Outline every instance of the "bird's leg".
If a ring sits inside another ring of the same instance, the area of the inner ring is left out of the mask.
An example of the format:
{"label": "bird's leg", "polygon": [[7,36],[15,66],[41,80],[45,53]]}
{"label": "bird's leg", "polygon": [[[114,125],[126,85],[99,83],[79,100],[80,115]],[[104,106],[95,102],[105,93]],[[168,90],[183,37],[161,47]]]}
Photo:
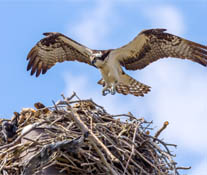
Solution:
{"label": "bird's leg", "polygon": [[112,82],[111,91],[110,89],[111,95],[115,95],[116,91],[116,88],[117,82],[116,80],[113,84]]}
{"label": "bird's leg", "polygon": [[102,95],[105,96],[110,93],[110,90],[108,89],[103,89],[102,91]]}
{"label": "bird's leg", "polygon": [[108,83],[106,83],[102,91],[102,95],[105,96],[110,93],[110,90],[108,85],[106,84]]}

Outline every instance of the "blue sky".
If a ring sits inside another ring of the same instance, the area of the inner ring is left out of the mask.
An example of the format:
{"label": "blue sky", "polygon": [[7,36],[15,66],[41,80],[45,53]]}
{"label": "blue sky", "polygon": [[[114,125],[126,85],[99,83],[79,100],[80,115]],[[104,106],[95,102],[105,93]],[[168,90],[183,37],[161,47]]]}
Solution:
{"label": "blue sky", "polygon": [[207,110],[207,68],[191,62],[174,59],[163,59],[152,64],[142,71],[127,72],[140,81],[151,86],[153,90],[143,98],[139,97],[117,95],[104,97],[100,95],[102,87],[95,83],[101,78],[100,74],[96,69],[84,64],[80,64],[76,62],[70,62],[63,64],[58,64],[50,70],[44,75],[38,78],[30,76],[26,69],[27,64],[26,57],[30,49],[43,37],[41,33],[50,31],[59,32],[67,35],[73,39],[91,48],[100,49],[117,48],[127,43],[135,37],[141,30],[151,28],[167,28],[169,32],[203,44],[207,46],[207,0],[162,1],[122,0],[89,1],[85,0],[46,1],[20,0],[0,0],[0,16],[1,28],[0,26],[1,40],[0,44],[1,52],[1,56],[0,73],[1,77],[0,92],[0,118],[11,117],[14,111],[20,111],[24,107],[33,107],[33,104],[38,101],[42,102],[46,105],[52,105],[51,100],[59,100],[61,92],[69,96],[75,90],[81,98],[92,98],[98,103],[103,105],[110,113],[126,113],[130,111],[138,117],[143,117],[154,122],[155,130],[161,127],[162,123],[167,120],[170,122],[168,129],[161,135],[166,141],[178,144],[178,148],[174,152],[177,156],[176,160],[180,166],[192,165],[192,170],[188,171],[188,174],[195,175],[204,175],[207,171],[207,140],[206,136]]}

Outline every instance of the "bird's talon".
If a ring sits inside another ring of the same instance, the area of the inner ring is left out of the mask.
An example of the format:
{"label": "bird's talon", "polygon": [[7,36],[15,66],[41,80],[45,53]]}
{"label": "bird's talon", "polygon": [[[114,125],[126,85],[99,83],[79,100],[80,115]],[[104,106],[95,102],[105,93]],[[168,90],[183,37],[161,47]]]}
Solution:
{"label": "bird's talon", "polygon": [[105,96],[111,92],[107,89],[108,90],[103,90],[102,93],[103,96]]}
{"label": "bird's talon", "polygon": [[111,94],[111,95],[115,95],[116,91],[115,85],[113,85],[110,90]]}
{"label": "bird's talon", "polygon": [[111,95],[115,95],[116,91],[115,90],[111,90]]}

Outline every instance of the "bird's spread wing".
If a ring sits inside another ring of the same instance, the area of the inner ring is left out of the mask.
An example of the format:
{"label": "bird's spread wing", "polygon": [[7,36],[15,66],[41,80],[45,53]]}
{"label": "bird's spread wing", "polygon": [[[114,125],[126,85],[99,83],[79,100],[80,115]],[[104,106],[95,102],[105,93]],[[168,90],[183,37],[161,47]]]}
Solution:
{"label": "bird's spread wing", "polygon": [[58,62],[69,61],[75,61],[75,60],[89,64],[91,64],[90,57],[92,54],[92,50],[67,37],[60,33],[51,32],[49,33],[45,33],[43,34],[47,36],[41,40],[32,48],[27,57],[27,60],[29,60],[28,67],[27,65],[27,70],[31,70],[31,74],[32,76],[35,72],[37,77],[41,74],[39,73],[45,74],[47,71],[49,69]]}
{"label": "bird's spread wing", "polygon": [[165,32],[167,29],[149,29],[151,30],[146,30],[138,34],[136,38],[126,45],[113,51],[122,66],[129,70],[141,69],[153,62],[161,58],[168,57],[172,57],[191,60],[207,67],[207,46],[202,45],[171,34]]}

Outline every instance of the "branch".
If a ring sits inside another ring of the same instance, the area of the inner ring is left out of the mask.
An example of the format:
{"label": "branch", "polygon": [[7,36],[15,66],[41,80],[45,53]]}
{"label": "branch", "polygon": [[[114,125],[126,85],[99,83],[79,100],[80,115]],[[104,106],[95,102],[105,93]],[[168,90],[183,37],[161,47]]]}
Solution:
{"label": "branch", "polygon": [[67,140],[57,142],[52,144],[48,144],[43,147],[40,151],[28,160],[25,164],[24,169],[22,175],[30,175],[35,173],[40,167],[43,168],[47,165],[50,160],[50,159],[54,152],[56,152],[58,149],[65,150],[70,153],[73,153],[77,151],[84,141],[88,136],[88,133],[86,133],[80,137],[77,138],[69,141]]}
{"label": "branch", "polygon": [[88,128],[80,118],[74,111],[75,110],[71,109],[70,117],[72,117],[72,118],[78,125],[82,131],[83,132],[89,132],[90,134],[89,138],[90,142],[94,143],[92,142],[96,143],[102,147],[105,152],[110,158],[111,160],[115,162],[119,162],[119,161],[108,149],[97,137],[92,131],[88,129]]}
{"label": "branch", "polygon": [[[158,137],[161,133],[169,124],[169,122],[167,121],[165,121],[162,127],[162,128],[159,129],[156,133],[154,137],[157,138],[158,138]],[[153,141],[155,141],[154,139]]]}

